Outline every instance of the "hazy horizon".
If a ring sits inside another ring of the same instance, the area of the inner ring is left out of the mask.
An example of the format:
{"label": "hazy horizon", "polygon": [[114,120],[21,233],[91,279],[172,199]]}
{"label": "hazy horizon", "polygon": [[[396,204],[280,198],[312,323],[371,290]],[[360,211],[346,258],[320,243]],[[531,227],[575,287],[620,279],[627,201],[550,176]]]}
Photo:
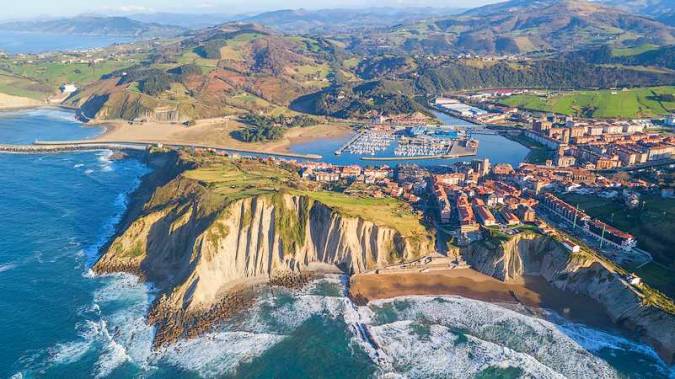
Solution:
{"label": "hazy horizon", "polygon": [[505,0],[448,0],[444,1],[418,0],[384,0],[375,4],[362,0],[320,0],[316,1],[304,0],[290,0],[282,2],[271,0],[203,0],[187,5],[176,0],[137,0],[132,3],[124,0],[108,0],[105,5],[92,5],[90,1],[84,0],[65,0],[57,3],[49,0],[36,0],[28,2],[12,4],[13,10],[12,14],[7,16],[0,16],[1,21],[69,17],[85,14],[120,16],[143,13],[175,13],[232,15],[263,12],[287,9],[308,9],[312,10],[323,9],[350,8],[407,8],[420,7],[443,8],[470,8],[492,3],[501,2]]}

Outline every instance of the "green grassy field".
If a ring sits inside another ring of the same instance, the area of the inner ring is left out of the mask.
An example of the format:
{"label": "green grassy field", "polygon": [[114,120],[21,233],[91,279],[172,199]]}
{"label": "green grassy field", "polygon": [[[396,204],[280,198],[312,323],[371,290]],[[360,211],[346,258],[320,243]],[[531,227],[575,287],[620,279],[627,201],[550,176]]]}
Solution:
{"label": "green grassy field", "polygon": [[226,203],[257,195],[273,194],[283,191],[297,195],[305,196],[332,208],[347,216],[358,217],[371,221],[377,224],[391,227],[397,230],[403,235],[409,237],[429,235],[420,221],[420,217],[411,211],[410,207],[400,200],[392,198],[377,198],[353,196],[331,191],[315,191],[307,189],[298,175],[294,172],[278,166],[253,160],[245,159],[236,161],[220,158],[213,158],[213,160],[202,164],[201,168],[185,172],[183,176],[208,184],[214,195],[218,196],[217,201],[222,201]]}
{"label": "green grassy field", "polygon": [[295,193],[306,196],[312,199],[339,211],[339,213],[345,215],[353,217],[359,217],[373,222],[379,225],[385,225],[397,230],[403,235],[407,237],[420,236],[427,234],[417,215],[413,213],[408,205],[400,200],[392,198],[377,198],[353,196],[335,192],[321,191],[295,191]]}
{"label": "green grassy field", "polygon": [[653,50],[658,49],[659,46],[651,44],[644,44],[639,46],[626,48],[616,48],[612,49],[611,55],[615,57],[621,57],[637,55]]}
{"label": "green grassy field", "polygon": [[86,63],[76,63],[68,64],[51,62],[47,63],[39,63],[31,64],[27,63],[21,64],[11,64],[8,71],[18,76],[28,77],[52,86],[56,88],[61,84],[67,82],[73,82],[81,84],[89,83],[98,79],[103,75],[113,71],[125,68],[130,66],[130,62],[107,61],[90,65]]}
{"label": "green grassy field", "polygon": [[645,278],[650,284],[671,296],[675,295],[675,243],[675,199],[664,199],[657,195],[644,195],[641,199],[645,202],[644,209],[640,208],[633,210],[628,209],[622,202],[598,197],[574,194],[565,194],[560,197],[566,201],[585,210],[591,217],[595,217],[635,236],[639,247],[651,253],[656,262],[642,267],[637,273]]}
{"label": "green grassy field", "polygon": [[23,78],[7,75],[0,74],[0,93],[4,93],[9,95],[25,97],[40,100],[44,99],[51,89],[51,88],[40,83]]}
{"label": "green grassy field", "polygon": [[675,112],[675,101],[665,101],[658,96],[675,94],[675,86],[666,86],[662,87],[654,87],[631,89],[625,91],[619,90],[576,91],[558,94],[548,97],[525,94],[512,96],[502,100],[502,104],[538,111],[552,112],[583,117],[608,118],[627,118],[660,116]]}
{"label": "green grassy field", "polygon": [[62,63],[58,62],[0,59],[0,92],[12,95],[38,99],[42,99],[56,92],[60,85],[66,83],[74,83],[80,86],[96,81],[102,76],[111,72],[129,67],[142,58],[141,55],[120,61],[110,60],[94,64],[82,63]]}

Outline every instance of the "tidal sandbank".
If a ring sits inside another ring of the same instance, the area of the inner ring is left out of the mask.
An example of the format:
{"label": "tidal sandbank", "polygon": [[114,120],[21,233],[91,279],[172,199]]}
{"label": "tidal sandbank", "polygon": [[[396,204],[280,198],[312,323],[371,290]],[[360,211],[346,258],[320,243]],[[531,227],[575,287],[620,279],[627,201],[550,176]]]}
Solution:
{"label": "tidal sandbank", "polygon": [[235,137],[236,132],[244,128],[244,124],[232,118],[219,118],[199,120],[194,125],[187,127],[181,124],[164,122],[149,122],[130,124],[125,121],[110,121],[95,123],[105,128],[104,133],[95,139],[104,142],[118,141],[162,143],[169,144],[198,144],[226,148],[251,150],[263,153],[268,152],[291,153],[291,146],[325,138],[338,138],[352,133],[352,129],[347,125],[334,123],[288,129],[281,139],[274,141],[250,143],[239,140]]}

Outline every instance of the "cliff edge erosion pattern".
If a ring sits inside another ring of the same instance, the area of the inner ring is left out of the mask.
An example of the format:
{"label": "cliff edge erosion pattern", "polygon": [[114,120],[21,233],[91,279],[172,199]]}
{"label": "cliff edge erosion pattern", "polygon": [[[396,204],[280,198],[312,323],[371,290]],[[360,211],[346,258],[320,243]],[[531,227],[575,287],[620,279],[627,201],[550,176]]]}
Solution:
{"label": "cliff edge erosion pattern", "polygon": [[182,167],[189,168],[165,183],[159,183],[152,195],[136,211],[132,205],[129,212],[136,214],[122,224],[117,237],[112,240],[94,267],[95,272],[132,272],[155,284],[162,291],[149,313],[148,322],[157,326],[154,345],[158,346],[208,331],[213,323],[249,305],[252,301],[255,285],[270,281],[292,285],[302,282],[309,273],[318,270],[337,270],[350,274],[414,259],[433,252],[434,236],[420,224],[419,217],[398,200],[358,198],[338,193],[306,188],[293,169],[282,164],[249,159],[233,160],[211,156],[183,155],[179,160]]}
{"label": "cliff edge erosion pattern", "polygon": [[[131,272],[154,284],[161,291],[148,313],[148,322],[156,327],[154,346],[160,346],[207,332],[218,322],[251,305],[261,284],[302,285],[314,272],[327,270],[353,274],[416,259],[435,252],[434,234],[420,223],[420,216],[398,199],[361,197],[323,190],[301,179],[292,165],[278,161],[250,159],[230,159],[207,154],[170,153],[149,153],[149,163],[156,168],[131,198],[129,208],[116,236],[104,249],[104,253],[93,268],[96,273]],[[570,253],[553,239],[533,231],[524,231],[505,240],[481,241],[451,252],[462,255],[474,269],[506,282],[532,275],[540,276],[557,288],[594,299],[613,321],[651,344],[668,364],[675,360],[675,334],[663,332],[675,330],[675,315],[662,306],[656,306],[647,290],[633,287],[623,277],[622,270],[588,251]]]}
{"label": "cliff edge erosion pattern", "polygon": [[473,244],[459,252],[473,268],[506,282],[519,279],[527,275],[539,275],[555,287],[569,292],[571,297],[576,294],[590,297],[598,303],[613,322],[636,334],[655,348],[661,357],[671,365],[675,360],[675,315],[650,303],[647,298],[647,294],[632,286],[621,276],[620,269],[588,252],[570,253],[551,238],[532,232],[524,232],[516,235],[508,240],[492,246],[482,243]]}

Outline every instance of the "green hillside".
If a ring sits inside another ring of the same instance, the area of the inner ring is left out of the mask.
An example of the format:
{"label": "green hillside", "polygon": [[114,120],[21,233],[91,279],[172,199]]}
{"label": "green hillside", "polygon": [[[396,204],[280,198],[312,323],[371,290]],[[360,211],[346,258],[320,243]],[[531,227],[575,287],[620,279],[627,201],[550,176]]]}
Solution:
{"label": "green hillside", "polygon": [[660,116],[675,112],[675,86],[665,86],[663,87],[650,87],[634,89],[620,90],[574,91],[548,96],[524,95],[514,95],[503,100],[502,104],[533,110],[587,117],[606,118],[628,118]]}

